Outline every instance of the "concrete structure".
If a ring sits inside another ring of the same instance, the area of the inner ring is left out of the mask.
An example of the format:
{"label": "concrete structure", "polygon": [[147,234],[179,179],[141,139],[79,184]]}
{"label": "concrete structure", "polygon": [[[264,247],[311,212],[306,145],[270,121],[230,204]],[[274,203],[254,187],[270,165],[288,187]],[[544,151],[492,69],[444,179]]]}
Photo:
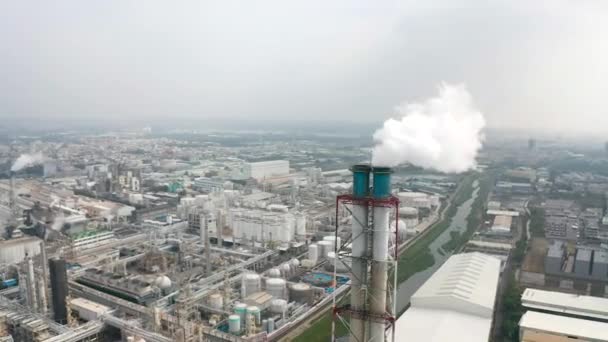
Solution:
{"label": "concrete structure", "polygon": [[49,259],[49,268],[51,285],[54,320],[59,323],[66,323],[67,319],[66,298],[68,294],[68,284],[66,266],[65,260],[61,259]]}
{"label": "concrete structure", "polygon": [[584,248],[578,248],[576,252],[575,264],[574,269],[574,273],[578,276],[583,277],[587,277],[591,275],[591,270],[593,250]]}
{"label": "concrete structure", "polygon": [[245,178],[253,178],[258,181],[262,181],[267,178],[270,178],[278,176],[284,176],[289,174],[289,161],[285,160],[276,160],[272,161],[257,162],[247,163],[244,168]]}
{"label": "concrete structure", "polygon": [[550,274],[558,274],[562,272],[562,267],[565,257],[565,246],[562,241],[554,240],[549,246],[547,254],[545,258],[545,273]]}
{"label": "concrete structure", "polygon": [[523,342],[548,342],[552,341],[563,342],[571,342],[590,341],[597,342],[608,341],[608,323],[599,322],[576,318],[555,315],[531,311],[527,311],[522,317],[519,324],[520,328],[520,340]]}
{"label": "concrete structure", "polygon": [[113,231],[101,230],[93,230],[91,231],[86,231],[76,234],[72,236],[72,248],[75,250],[80,250],[92,248],[99,247],[103,245],[111,243],[116,241]]}
{"label": "concrete structure", "polygon": [[592,272],[592,278],[600,280],[604,280],[608,279],[608,251],[604,250],[595,250],[594,253]]}
{"label": "concrete structure", "polygon": [[101,316],[108,313],[108,312],[112,311],[112,308],[83,298],[74,298],[69,301],[68,305],[77,313],[80,318],[86,321],[89,321],[97,319]]}
{"label": "concrete structure", "polygon": [[492,325],[493,314],[500,269],[500,261],[496,258],[479,253],[466,253],[451,256],[416,292],[411,299],[411,307],[397,320],[396,335],[398,339],[403,336],[404,340],[419,341],[451,341],[488,342]]}

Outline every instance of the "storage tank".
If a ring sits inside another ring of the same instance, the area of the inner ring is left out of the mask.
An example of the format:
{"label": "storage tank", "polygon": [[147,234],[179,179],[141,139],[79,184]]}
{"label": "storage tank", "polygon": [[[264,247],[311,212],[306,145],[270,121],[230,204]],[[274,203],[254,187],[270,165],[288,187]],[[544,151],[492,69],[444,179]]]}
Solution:
{"label": "storage tank", "polygon": [[273,296],[275,298],[285,299],[286,297],[286,282],[284,279],[278,278],[272,278],[266,280],[266,292]]}
{"label": "storage tank", "polygon": [[306,234],[306,218],[304,215],[300,214],[296,215],[296,231],[297,235],[301,236],[305,236]]}
{"label": "storage tank", "polygon": [[247,316],[253,316],[255,319],[255,323],[256,325],[260,325],[261,321],[260,309],[256,306],[251,306],[247,308]]}
{"label": "storage tank", "polygon": [[230,315],[228,320],[229,322],[229,332],[232,334],[238,335],[240,333],[241,327],[241,318],[240,316],[235,314],[236,315]]}
{"label": "storage tank", "polygon": [[264,331],[268,332],[268,321],[269,320],[265,319],[263,320],[262,321],[262,331]]}
{"label": "storage tank", "polygon": [[319,259],[319,248],[317,244],[310,244],[308,250],[308,259],[315,263],[317,263]]}
{"label": "storage tank", "polygon": [[296,268],[300,266],[300,261],[296,258],[294,258],[290,260],[290,264],[291,264],[293,270],[298,269]]}
{"label": "storage tank", "polygon": [[312,288],[309,284],[303,283],[296,283],[291,285],[289,291],[289,295],[292,301],[295,301],[301,303],[308,303],[312,302]]}
{"label": "storage tank", "polygon": [[280,278],[281,276],[281,271],[277,268],[271,268],[267,273],[268,277],[273,278]]}
{"label": "storage tank", "polygon": [[291,277],[292,269],[292,268],[289,262],[286,262],[280,266],[282,272],[285,278],[288,278],[290,275]]}
{"label": "storage tank", "polygon": [[284,315],[283,314],[286,312],[287,308],[287,301],[283,299],[273,299],[270,305],[270,309],[271,313]]}
{"label": "storage tank", "polygon": [[239,303],[235,305],[235,309],[234,309],[236,316],[237,314],[240,318],[242,323],[246,322],[245,321],[247,306],[245,303]]}
{"label": "storage tank", "polygon": [[209,306],[214,309],[221,310],[223,307],[223,297],[222,295],[218,293],[213,293],[215,294],[210,295],[208,299]]}
{"label": "storage tank", "polygon": [[241,287],[241,293],[242,299],[250,295],[261,291],[261,276],[255,273],[248,273],[243,276]]}
{"label": "storage tank", "polygon": [[323,241],[328,241],[332,244],[331,245],[330,251],[335,251],[335,242],[337,239],[337,243],[338,249],[339,249],[341,245],[341,240],[338,236],[336,240],[336,236],[332,235],[329,236],[325,236],[323,239]]}
{"label": "storage tank", "polygon": [[317,243],[317,244],[319,248],[319,260],[321,260],[326,258],[328,253],[334,250],[334,243],[326,240],[322,240]]}
{"label": "storage tank", "polygon": [[[350,267],[347,260],[342,259],[338,259],[336,263],[335,264],[336,272],[339,273],[346,273],[350,272]],[[326,265],[326,269],[329,271],[333,271],[334,267],[335,255],[337,255],[333,252],[329,252],[327,258],[328,262]]]}
{"label": "storage tank", "polygon": [[[398,228],[397,226],[398,231],[397,236],[399,244],[400,243],[404,241],[405,241],[407,235],[406,224],[402,219],[398,220]],[[391,245],[394,244],[395,236],[395,222],[393,219],[390,224],[390,233],[389,240]]]}
{"label": "storage tank", "polygon": [[268,333],[272,333],[275,329],[275,323],[274,318],[269,318],[268,321]]}

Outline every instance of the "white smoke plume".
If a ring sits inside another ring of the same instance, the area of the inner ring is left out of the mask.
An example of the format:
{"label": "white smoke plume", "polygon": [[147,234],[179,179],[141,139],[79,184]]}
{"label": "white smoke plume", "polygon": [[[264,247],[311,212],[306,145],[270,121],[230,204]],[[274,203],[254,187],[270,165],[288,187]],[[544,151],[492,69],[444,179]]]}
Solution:
{"label": "white smoke plume", "polygon": [[43,162],[44,158],[42,154],[40,153],[36,153],[32,154],[22,154],[14,163],[11,168],[11,171],[16,172],[26,167],[35,165]]}
{"label": "white smoke plume", "polygon": [[390,119],[385,122],[383,127],[375,132],[373,137],[376,144],[373,149],[372,164],[378,166],[395,166],[406,162],[420,167],[435,169],[442,172],[463,172],[475,167],[477,154],[481,147],[484,138],[482,132],[485,122],[483,114],[474,107],[472,97],[464,85],[450,85],[443,82],[439,88],[439,96],[428,99],[422,103],[406,103],[396,107],[396,114],[400,115],[401,119]]}

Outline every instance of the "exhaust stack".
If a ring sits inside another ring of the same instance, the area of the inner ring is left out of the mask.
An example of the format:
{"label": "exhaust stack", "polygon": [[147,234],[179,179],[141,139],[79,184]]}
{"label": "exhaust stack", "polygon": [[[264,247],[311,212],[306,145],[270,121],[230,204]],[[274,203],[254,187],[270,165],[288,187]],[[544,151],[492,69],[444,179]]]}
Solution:
{"label": "exhaust stack", "polygon": [[[360,311],[366,311],[366,289],[368,272],[369,244],[369,236],[370,232],[368,222],[369,211],[367,203],[360,203],[354,202],[352,208],[352,258],[351,303],[353,310]],[[369,195],[371,166],[367,165],[356,165],[351,168],[353,175],[353,192],[352,196],[356,200],[366,199]],[[365,320],[355,315],[351,319],[351,336],[350,341],[366,341],[365,336]]]}
{"label": "exhaust stack", "polygon": [[[370,281],[370,297],[369,295],[370,314],[377,317],[385,315],[386,309],[388,271],[388,247],[390,230],[389,229],[389,216],[391,208],[383,206],[373,206],[373,213],[372,257]],[[389,198],[391,194],[390,182],[392,170],[387,167],[373,167],[373,200],[383,200]],[[385,323],[374,319],[370,324],[370,341],[384,341],[385,333]]]}

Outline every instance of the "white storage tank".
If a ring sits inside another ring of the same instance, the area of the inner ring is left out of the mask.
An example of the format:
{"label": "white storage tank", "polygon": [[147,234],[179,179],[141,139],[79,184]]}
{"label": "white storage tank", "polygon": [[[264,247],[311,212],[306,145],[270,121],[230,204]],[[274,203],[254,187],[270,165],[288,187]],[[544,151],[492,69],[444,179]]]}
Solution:
{"label": "white storage tank", "polygon": [[283,314],[286,312],[287,308],[287,301],[283,299],[273,299],[271,302],[270,309],[271,313],[284,315]]}
{"label": "white storage tank", "polygon": [[[342,259],[338,259],[336,263],[335,264],[336,272],[339,273],[346,273],[350,272],[350,268],[349,265],[348,260]],[[326,269],[329,271],[333,271],[334,267],[334,263],[336,254],[333,252],[329,252],[327,258],[328,262],[326,265]]]}
{"label": "white storage tank", "polygon": [[257,325],[260,325],[261,321],[261,316],[259,307],[255,306],[251,306],[247,308],[247,316],[253,316],[255,320],[255,324]]}
{"label": "white storage tank", "polygon": [[341,245],[341,241],[340,237],[337,237],[333,235],[329,235],[331,236],[326,236],[322,239],[325,241],[329,241],[331,244],[331,251],[335,251],[335,242],[337,239],[337,245],[339,250]]}
{"label": "white storage tank", "polygon": [[236,335],[240,334],[241,326],[241,318],[240,316],[235,314],[236,315],[230,315],[228,319],[229,323],[229,332]]}
{"label": "white storage tank", "polygon": [[305,216],[301,214],[297,214],[296,217],[296,234],[300,236],[305,236],[306,234],[306,216]]}
{"label": "white storage tank", "polygon": [[247,305],[244,303],[239,303],[235,305],[235,309],[234,309],[236,316],[237,314],[240,318],[242,323],[244,324],[246,316]]}
{"label": "white storage tank", "polygon": [[286,282],[284,279],[278,278],[272,278],[266,280],[266,292],[273,296],[275,298],[285,299],[286,297]]}
{"label": "white storage tank", "polygon": [[214,293],[208,297],[208,302],[210,307],[214,309],[221,310],[223,307],[223,297],[222,295],[218,293]]}
{"label": "white storage tank", "polygon": [[274,318],[269,318],[268,321],[268,333],[272,333],[275,329],[275,323]]}
{"label": "white storage tank", "polygon": [[286,262],[280,266],[282,272],[285,278],[288,278],[292,273],[292,268],[289,262]]}
{"label": "white storage tank", "polygon": [[303,303],[311,303],[313,298],[312,295],[312,288],[309,284],[303,283],[295,283],[290,286],[289,293],[291,300],[296,302]]}
{"label": "white storage tank", "polygon": [[331,242],[326,240],[322,240],[317,243],[319,247],[319,260],[325,259],[326,258],[328,253],[334,250],[334,244]]}
{"label": "white storage tank", "polygon": [[290,260],[290,264],[291,264],[293,270],[298,269],[296,268],[300,266],[300,261],[296,258],[294,258]]}
{"label": "white storage tank", "polygon": [[248,273],[243,276],[242,280],[241,295],[244,298],[250,295],[261,291],[261,278],[259,274],[253,273]]}
{"label": "white storage tank", "polygon": [[267,276],[271,278],[280,278],[281,276],[281,271],[277,268],[273,268],[269,270],[268,269]]}
{"label": "white storage tank", "polygon": [[317,263],[319,259],[319,248],[317,244],[310,244],[308,250],[308,259],[315,263]]}

